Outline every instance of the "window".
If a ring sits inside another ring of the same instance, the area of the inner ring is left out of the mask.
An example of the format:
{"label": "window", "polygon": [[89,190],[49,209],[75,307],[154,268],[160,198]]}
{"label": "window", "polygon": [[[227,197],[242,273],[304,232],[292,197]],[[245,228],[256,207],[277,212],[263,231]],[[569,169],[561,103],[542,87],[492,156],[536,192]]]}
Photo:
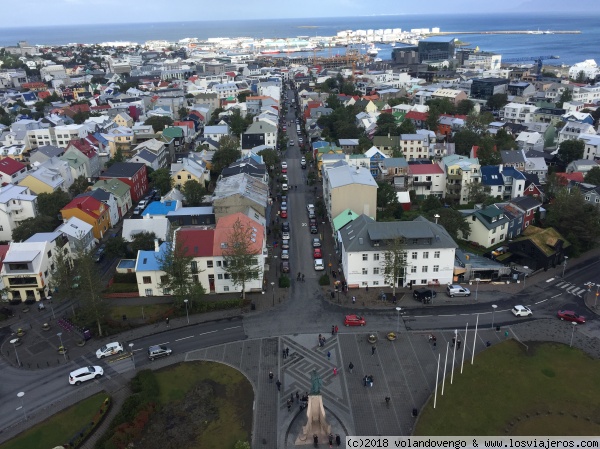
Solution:
{"label": "window", "polygon": [[411,266],[411,273],[416,273],[417,271],[417,267],[415,266]]}
{"label": "window", "polygon": [[223,278],[223,274],[217,274],[217,278],[218,280],[222,280]]}
{"label": "window", "polygon": [[52,256],[51,251],[48,251],[47,256],[50,258]]}
{"label": "window", "polygon": [[429,253],[430,252],[427,251],[423,252],[423,257],[424,259],[428,259],[429,255]]}
{"label": "window", "polygon": [[433,268],[433,272],[439,272],[439,265],[434,265]]}
{"label": "window", "polygon": [[428,266],[422,266],[422,273],[424,273],[428,272]]}
{"label": "window", "polygon": [[366,268],[362,268],[362,273],[363,275],[367,275],[368,273],[368,269]]}
{"label": "window", "polygon": [[373,256],[373,260],[375,261],[379,261],[380,259],[380,255],[379,253],[375,253]]}
{"label": "window", "polygon": [[506,224],[502,224],[501,226],[501,230],[504,230]]}
{"label": "window", "polygon": [[368,283],[366,281],[362,281],[361,285],[363,286],[367,286]]}
{"label": "window", "polygon": [[373,286],[378,286],[379,285],[379,281],[373,281]]}
{"label": "window", "polygon": [[213,268],[213,261],[207,261],[207,268]]}
{"label": "window", "polygon": [[434,258],[439,259],[440,257],[440,251],[435,251],[434,254]]}
{"label": "window", "polygon": [[491,244],[494,244],[495,243],[495,239],[494,237],[491,241]]}
{"label": "window", "polygon": [[229,273],[225,273],[224,275],[224,279],[228,280],[229,278],[230,280],[230,275]]}
{"label": "window", "polygon": [[229,286],[224,286],[223,289],[225,292],[229,292]]}
{"label": "window", "polygon": [[426,285],[427,283],[427,279],[422,279],[421,282],[422,285]]}
{"label": "window", "polygon": [[217,261],[217,267],[221,267],[222,266],[222,262],[221,261]]}
{"label": "window", "polygon": [[373,268],[373,275],[379,275],[380,271],[380,269],[378,268]]}
{"label": "window", "polygon": [[367,261],[368,259],[368,254],[362,254],[362,259],[363,261]]}
{"label": "window", "polygon": [[150,284],[151,282],[151,277],[149,276],[144,276],[143,279],[143,283],[146,284]]}
{"label": "window", "polygon": [[[153,296],[153,290],[151,289],[145,289],[145,295],[148,296]],[[166,290],[164,293],[167,294]]]}
{"label": "window", "polygon": [[417,258],[417,252],[412,252],[411,256],[413,260],[416,260]]}

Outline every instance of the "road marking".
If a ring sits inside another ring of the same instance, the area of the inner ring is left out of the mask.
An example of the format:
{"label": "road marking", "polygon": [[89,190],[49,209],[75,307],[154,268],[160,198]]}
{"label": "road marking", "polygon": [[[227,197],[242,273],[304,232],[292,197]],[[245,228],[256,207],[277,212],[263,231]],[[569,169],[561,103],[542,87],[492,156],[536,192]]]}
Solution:
{"label": "road marking", "polygon": [[[549,300],[551,298],[547,298],[545,299],[544,299],[540,301],[534,303],[534,305],[540,304],[545,302]],[[557,296],[559,296],[558,294]]]}
{"label": "road marking", "polygon": [[577,288],[574,286],[572,286],[567,289],[566,290],[567,293],[573,293],[571,292]]}
{"label": "road marking", "polygon": [[199,334],[197,335],[200,336],[205,335],[217,332],[217,330],[213,330],[215,331],[211,331]]}
{"label": "road marking", "polygon": [[303,222],[302,225],[302,227],[307,227],[307,223]]}
{"label": "road marking", "polygon": [[548,278],[550,279],[546,280],[546,284],[547,283],[551,282],[555,280],[555,278]]}
{"label": "road marking", "polygon": [[224,330],[228,330],[240,328],[242,326],[237,325],[239,326],[237,326],[227,328],[222,329]]}
{"label": "road marking", "polygon": [[185,340],[191,338],[195,337],[193,336],[195,335],[190,335],[192,336],[185,337],[178,339],[174,340],[177,341],[175,342]]}
{"label": "road marking", "polygon": [[555,298],[562,295],[563,294],[559,294],[552,296],[551,299]]}

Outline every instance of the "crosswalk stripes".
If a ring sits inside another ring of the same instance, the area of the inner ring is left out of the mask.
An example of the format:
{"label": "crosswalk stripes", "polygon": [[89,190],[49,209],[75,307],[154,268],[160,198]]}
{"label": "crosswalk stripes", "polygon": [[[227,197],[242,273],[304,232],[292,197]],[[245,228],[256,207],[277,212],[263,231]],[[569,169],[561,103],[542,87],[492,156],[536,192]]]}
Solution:
{"label": "crosswalk stripes", "polygon": [[589,289],[585,288],[581,288],[568,282],[562,282],[555,284],[555,286],[561,289],[565,290],[565,292],[581,298],[584,293]]}

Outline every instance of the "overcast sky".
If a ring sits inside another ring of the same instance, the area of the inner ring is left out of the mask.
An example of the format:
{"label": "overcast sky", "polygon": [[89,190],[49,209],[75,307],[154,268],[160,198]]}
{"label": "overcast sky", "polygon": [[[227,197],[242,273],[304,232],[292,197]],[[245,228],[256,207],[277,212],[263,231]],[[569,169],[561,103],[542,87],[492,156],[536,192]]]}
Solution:
{"label": "overcast sky", "polygon": [[425,0],[417,2],[406,0],[304,0],[299,2],[288,0],[231,0],[223,1],[199,0],[21,0],[10,2],[10,6],[2,8],[0,15],[0,27],[17,27],[30,26],[99,23],[169,22],[207,20],[327,17],[410,14],[427,13],[472,13],[534,11],[586,11],[600,15],[600,0],[579,0],[575,3],[562,0],[505,0],[498,2],[475,0]]}

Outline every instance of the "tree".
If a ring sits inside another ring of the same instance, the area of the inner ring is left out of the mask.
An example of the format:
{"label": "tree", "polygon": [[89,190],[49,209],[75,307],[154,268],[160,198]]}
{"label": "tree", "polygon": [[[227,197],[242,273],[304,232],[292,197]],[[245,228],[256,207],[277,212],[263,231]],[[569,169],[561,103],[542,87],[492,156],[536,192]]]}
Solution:
{"label": "tree", "polygon": [[558,154],[559,159],[566,165],[575,160],[582,159],[584,153],[585,145],[584,141],[576,139],[571,140],[567,140],[562,142],[559,147]]}
{"label": "tree", "polygon": [[155,249],[155,241],[157,238],[156,233],[147,231],[143,231],[132,235],[132,240],[130,244],[130,247],[133,253],[136,254],[140,251],[149,251]]}
{"label": "tree", "polygon": [[454,115],[456,112],[456,107],[453,102],[446,98],[436,98],[428,101],[427,104],[430,108],[434,108],[441,114],[445,114]]}
{"label": "tree", "polygon": [[429,130],[436,132],[438,128],[439,124],[440,116],[440,110],[436,107],[430,107],[427,115],[426,124]]}
{"label": "tree", "polygon": [[599,166],[595,166],[587,173],[586,174],[584,178],[584,182],[595,185],[596,186],[600,186],[600,168]]}
{"label": "tree", "polygon": [[251,92],[247,91],[242,91],[244,92],[241,92],[237,95],[238,103],[242,103],[246,102],[246,98],[251,95]]}
{"label": "tree", "polygon": [[219,142],[219,149],[214,154],[212,160],[212,171],[217,174],[220,174],[222,170],[241,157],[241,153],[238,139],[233,136],[223,136]]}
{"label": "tree", "polygon": [[252,115],[247,113],[246,117],[242,117],[240,113],[239,109],[235,109],[232,114],[229,118],[229,123],[232,134],[236,136],[242,134],[252,123]]}
{"label": "tree", "polygon": [[222,108],[217,108],[212,112],[211,117],[209,123],[209,125],[215,125],[217,124],[219,120],[219,115],[225,110]]}
{"label": "tree", "polygon": [[110,258],[118,258],[126,256],[127,252],[127,242],[121,236],[117,236],[109,239],[105,244],[105,248],[106,256]]}
{"label": "tree", "polygon": [[515,139],[512,134],[508,133],[504,128],[500,128],[497,132],[494,138],[498,150],[502,150],[517,149],[517,145]]}
{"label": "tree", "polygon": [[38,211],[40,215],[51,218],[55,221],[59,221],[60,210],[71,201],[69,194],[61,190],[57,190],[52,193],[42,193],[38,195],[37,199]]}
{"label": "tree", "polygon": [[474,132],[480,135],[484,133],[487,129],[489,124],[494,120],[494,116],[490,113],[486,112],[479,114],[473,112],[467,116],[465,127],[466,129]]}
{"label": "tree", "polygon": [[478,182],[473,182],[469,184],[468,191],[468,198],[470,203],[483,203],[490,197],[484,185]]}
{"label": "tree", "polygon": [[466,99],[464,99],[459,102],[456,107],[456,113],[460,115],[467,115],[474,111],[475,104],[472,100]]}
{"label": "tree", "polygon": [[407,119],[404,119],[398,128],[398,134],[415,134],[416,132],[416,128],[414,124],[411,120]]}
{"label": "tree", "polygon": [[494,94],[488,99],[487,104],[488,108],[492,110],[498,110],[504,107],[508,102],[508,95],[505,93],[497,93],[499,94]]}
{"label": "tree", "polygon": [[200,206],[203,200],[203,198],[206,194],[206,190],[203,185],[199,182],[195,180],[189,180],[183,185],[182,192],[185,197],[185,201],[187,206],[194,207]]}
{"label": "tree", "polygon": [[255,243],[255,238],[254,229],[250,226],[246,226],[237,218],[227,238],[226,246],[223,250],[224,264],[224,269],[230,276],[234,285],[240,287],[242,292],[242,298],[245,299],[245,289],[248,282],[260,279],[262,272],[259,264],[258,257],[260,250]]}
{"label": "tree", "polygon": [[444,228],[454,240],[460,237],[467,240],[470,233],[470,226],[462,214],[458,211],[448,207],[444,208],[443,207],[438,209],[432,210],[427,213],[427,218],[432,221],[435,221],[435,215],[438,214],[438,224],[444,227]]}
{"label": "tree", "polygon": [[471,151],[472,147],[478,145],[480,138],[478,134],[471,130],[465,129],[456,132],[452,139],[455,144],[455,149],[457,154],[465,156],[469,156]]}
{"label": "tree", "polygon": [[74,180],[73,184],[69,187],[69,193],[74,197],[82,193],[86,192],[89,187],[89,184],[86,177],[82,175],[80,176]]}
{"label": "tree", "polygon": [[163,131],[166,126],[170,126],[173,124],[173,120],[169,117],[158,116],[154,116],[147,119],[144,123],[146,125],[151,125],[155,133]]}
{"label": "tree", "polygon": [[80,248],[75,252],[74,269],[74,274],[79,277],[79,288],[77,294],[79,301],[81,314],[84,322],[96,322],[99,337],[103,336],[102,328],[101,324],[108,310],[108,305],[102,294],[103,287],[100,274],[98,270],[98,266],[93,259],[91,250]]}
{"label": "tree", "polygon": [[385,240],[385,249],[383,253],[383,262],[382,260],[383,275],[385,282],[392,287],[394,297],[396,293],[396,289],[401,278],[406,277],[405,274],[407,266],[407,259],[406,250],[403,238],[395,238],[390,240]]}
{"label": "tree", "polygon": [[421,204],[421,211],[425,212],[436,211],[441,208],[442,208],[442,204],[439,198],[433,195],[430,195],[425,198]]}
{"label": "tree", "polygon": [[50,216],[39,215],[36,217],[28,218],[22,221],[12,232],[12,240],[16,242],[22,242],[26,240],[36,233],[51,232],[56,228],[57,219]]}
{"label": "tree", "polygon": [[567,88],[565,88],[560,97],[557,103],[556,102],[557,107],[562,108],[562,107],[565,102],[569,102],[573,100],[573,93],[571,89]]}
{"label": "tree", "polygon": [[74,265],[69,252],[65,253],[64,251],[56,251],[52,261],[53,268],[51,282],[49,285],[49,289],[52,295],[53,299],[61,300],[69,298],[71,293],[71,289],[74,283]]}
{"label": "tree", "polygon": [[397,130],[395,118],[392,114],[386,113],[381,113],[377,119],[377,128],[376,135],[378,136],[397,135]]}
{"label": "tree", "polygon": [[276,150],[269,148],[261,150],[257,153],[262,157],[265,164],[269,170],[274,169],[280,162],[280,158]]}
{"label": "tree", "polygon": [[171,176],[170,172],[168,168],[159,168],[150,174],[149,177],[153,185],[153,187],[163,194],[165,194],[171,190],[173,185],[173,180]]}
{"label": "tree", "polygon": [[481,139],[477,153],[477,157],[481,166],[497,165],[502,163],[501,155],[495,146],[495,142],[493,137],[489,136],[486,136]]}

